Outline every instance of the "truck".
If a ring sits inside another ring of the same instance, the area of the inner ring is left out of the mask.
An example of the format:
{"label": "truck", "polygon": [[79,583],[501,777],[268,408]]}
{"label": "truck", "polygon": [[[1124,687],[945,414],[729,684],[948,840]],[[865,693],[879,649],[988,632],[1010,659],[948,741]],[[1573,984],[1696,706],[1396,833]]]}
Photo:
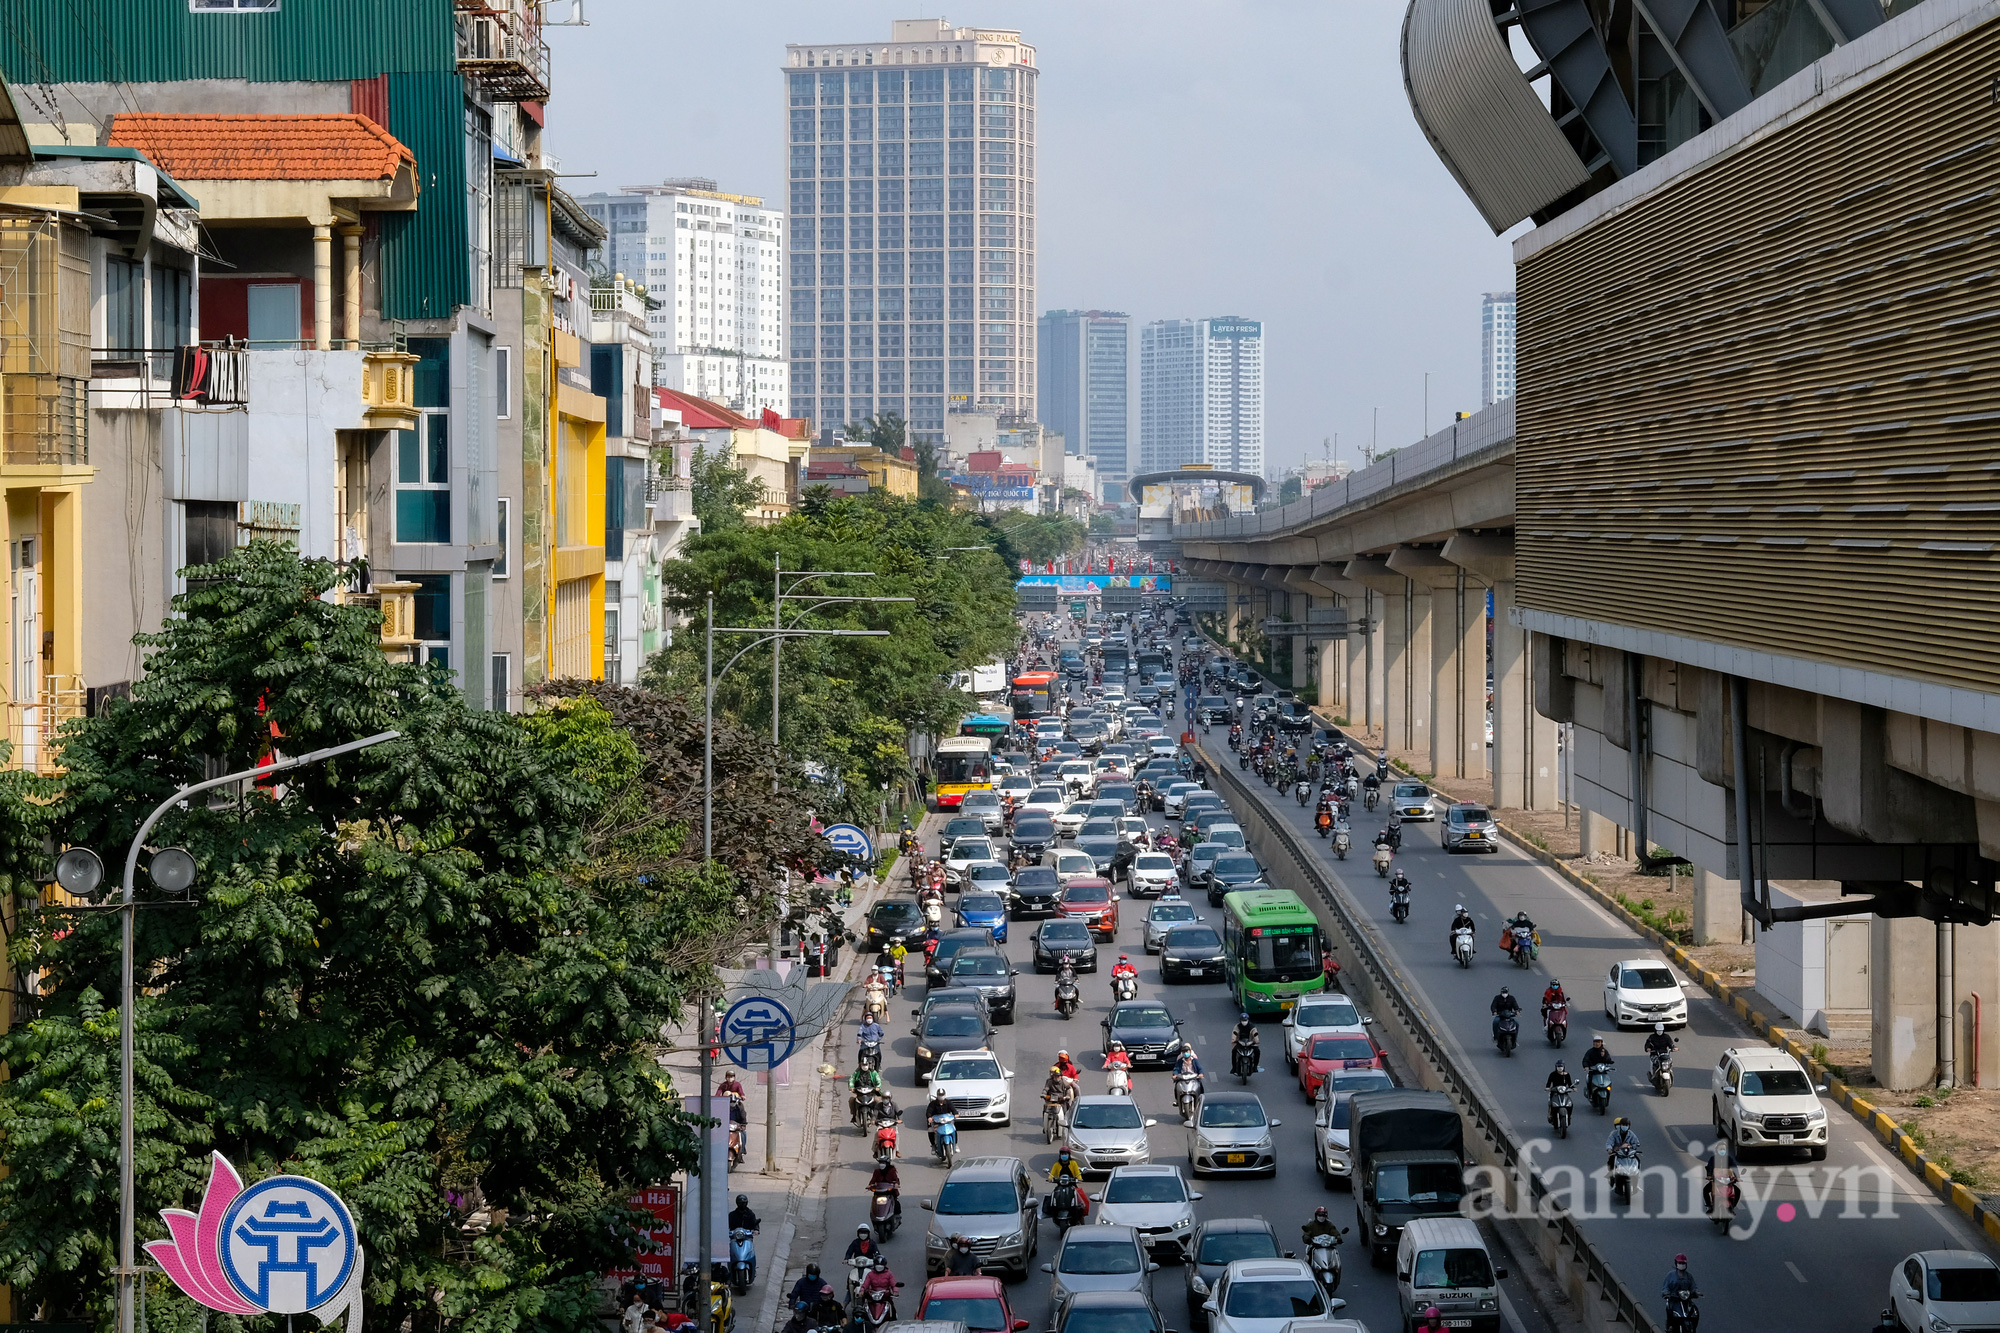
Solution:
{"label": "truck", "polygon": [[1398,1088],[1354,1093],[1350,1103],[1350,1140],[1358,1229],[1370,1247],[1371,1263],[1380,1268],[1394,1255],[1405,1224],[1419,1217],[1457,1216],[1464,1191],[1464,1124],[1449,1096],[1441,1092]]}
{"label": "truck", "polygon": [[1005,695],[1008,685],[1008,664],[1004,661],[997,660],[973,668],[971,675],[971,686],[970,693],[979,698]]}

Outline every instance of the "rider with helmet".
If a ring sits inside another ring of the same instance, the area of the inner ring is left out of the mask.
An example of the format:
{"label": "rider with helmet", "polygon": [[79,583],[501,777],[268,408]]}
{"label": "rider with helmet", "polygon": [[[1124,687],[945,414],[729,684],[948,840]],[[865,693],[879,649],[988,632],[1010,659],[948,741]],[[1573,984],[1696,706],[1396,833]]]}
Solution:
{"label": "rider with helmet", "polygon": [[1322,1237],[1330,1244],[1339,1245],[1340,1230],[1330,1221],[1328,1211],[1323,1205],[1315,1209],[1313,1219],[1302,1227],[1303,1242],[1309,1247]]}
{"label": "rider with helmet", "polygon": [[1520,1008],[1518,1001],[1511,994],[1509,988],[1503,986],[1490,1003],[1489,1010],[1493,1017],[1493,1034],[1497,1041],[1502,1019],[1517,1015]]}

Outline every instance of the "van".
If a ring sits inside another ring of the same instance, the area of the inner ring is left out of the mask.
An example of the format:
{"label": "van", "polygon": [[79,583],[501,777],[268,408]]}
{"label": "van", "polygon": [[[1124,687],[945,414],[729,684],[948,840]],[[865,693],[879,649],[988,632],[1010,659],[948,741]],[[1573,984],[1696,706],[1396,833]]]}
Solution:
{"label": "van", "polygon": [[1445,1327],[1497,1333],[1500,1326],[1498,1281],[1508,1276],[1505,1269],[1495,1267],[1475,1224],[1461,1217],[1414,1218],[1405,1225],[1396,1252],[1395,1268],[1398,1297],[1404,1326],[1408,1328],[1427,1307],[1437,1306]]}

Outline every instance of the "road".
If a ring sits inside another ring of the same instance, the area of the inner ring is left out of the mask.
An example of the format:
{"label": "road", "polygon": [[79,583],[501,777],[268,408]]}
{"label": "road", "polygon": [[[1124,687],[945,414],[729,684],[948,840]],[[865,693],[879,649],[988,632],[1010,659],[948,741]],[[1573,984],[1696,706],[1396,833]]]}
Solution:
{"label": "road", "polygon": [[[1660,956],[1603,908],[1514,846],[1492,854],[1451,856],[1439,846],[1435,825],[1408,824],[1400,863],[1414,884],[1408,924],[1393,922],[1385,886],[1364,854],[1379,818],[1356,814],[1356,841],[1363,853],[1340,863],[1310,831],[1310,813],[1254,784],[1266,812],[1308,835],[1320,867],[1455,1047],[1462,1066],[1483,1083],[1485,1103],[1504,1112],[1521,1138],[1544,1140],[1535,1162],[1601,1173],[1610,1118],[1626,1114],[1642,1140],[1649,1177],[1642,1200],[1630,1209],[1610,1204],[1598,1180],[1590,1180],[1576,1209],[1591,1240],[1636,1294],[1650,1303],[1676,1252],[1686,1252],[1704,1293],[1705,1325],[1738,1327],[1738,1311],[1754,1311],[1760,1333],[1808,1333],[1871,1328],[1886,1302],[1890,1269],[1912,1251],[1933,1248],[1990,1249],[1967,1222],[1917,1181],[1844,1112],[1830,1105],[1832,1140],[1826,1162],[1752,1156],[1748,1234],[1725,1238],[1699,1213],[1700,1195],[1681,1174],[1698,1166],[1710,1143],[1711,1073],[1725,1048],[1764,1044],[1700,987],[1686,984],[1690,1026],[1678,1034],[1677,1081],[1665,1099],[1648,1086],[1642,1031],[1616,1032],[1602,1010],[1602,980],[1616,959]],[[1580,1095],[1570,1139],[1548,1139],[1544,1080],[1559,1054],[1575,1072],[1593,1036],[1602,1035],[1619,1063],[1609,1114],[1596,1117]],[[1561,978],[1572,999],[1571,1029],[1563,1052],[1550,1050],[1535,1018],[1540,993],[1552,976]],[[1529,970],[1517,969],[1498,948],[1499,922],[1524,909],[1542,932],[1541,960]],[[1488,1004],[1503,984],[1523,1002],[1522,1046],[1504,1059],[1491,1042]],[[1447,922],[1462,901],[1476,917],[1479,952],[1471,969],[1460,969],[1446,951]],[[1235,766],[1220,729],[1203,739],[1212,758]]]}

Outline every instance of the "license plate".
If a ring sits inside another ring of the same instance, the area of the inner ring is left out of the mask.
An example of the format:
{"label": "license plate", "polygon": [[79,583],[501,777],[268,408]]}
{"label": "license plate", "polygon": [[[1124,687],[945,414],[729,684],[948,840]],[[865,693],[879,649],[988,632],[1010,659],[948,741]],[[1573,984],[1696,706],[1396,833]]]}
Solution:
{"label": "license plate", "polygon": [[1187,969],[1187,975],[1190,977],[1200,977],[1205,975],[1204,968],[1192,967]]}
{"label": "license plate", "polygon": [[1472,1320],[1468,1317],[1462,1318],[1447,1318],[1442,1320],[1443,1326],[1447,1328],[1471,1328]]}
{"label": "license plate", "polygon": [[1296,1004],[1296,999],[1292,998],[1284,998],[1279,1001],[1279,1006],[1281,1010],[1288,1011],[1292,1010]]}
{"label": "license plate", "polygon": [[1224,1154],[1224,1160],[1227,1165],[1241,1165],[1245,1163],[1247,1155],[1239,1153]]}
{"label": "license plate", "polygon": [[1468,840],[1480,840],[1483,835],[1478,832],[1468,832],[1466,836]]}
{"label": "license plate", "polygon": [[1794,1141],[1794,1135],[1790,1134],[1780,1134],[1778,1137],[1780,1145],[1791,1145]]}

